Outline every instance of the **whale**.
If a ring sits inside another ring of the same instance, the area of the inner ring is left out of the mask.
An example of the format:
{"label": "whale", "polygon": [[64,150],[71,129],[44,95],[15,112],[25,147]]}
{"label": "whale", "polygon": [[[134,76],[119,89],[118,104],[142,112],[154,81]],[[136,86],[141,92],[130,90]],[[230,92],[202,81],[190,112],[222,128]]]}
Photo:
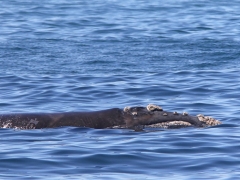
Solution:
{"label": "whale", "polygon": [[163,110],[161,106],[150,104],[145,107],[139,106],[120,108],[115,108],[97,111],[83,112],[74,112],[52,113],[22,113],[4,114],[0,115],[0,128],[28,129],[34,129],[53,128],[70,126],[75,127],[83,127],[100,129],[109,128],[128,128],[136,130],[141,130],[145,128],[172,128],[195,127],[201,127],[216,126],[221,124],[221,121],[215,119],[209,116],[205,116],[201,114],[194,116],[190,115],[186,112],[181,113],[175,112],[170,112]]}

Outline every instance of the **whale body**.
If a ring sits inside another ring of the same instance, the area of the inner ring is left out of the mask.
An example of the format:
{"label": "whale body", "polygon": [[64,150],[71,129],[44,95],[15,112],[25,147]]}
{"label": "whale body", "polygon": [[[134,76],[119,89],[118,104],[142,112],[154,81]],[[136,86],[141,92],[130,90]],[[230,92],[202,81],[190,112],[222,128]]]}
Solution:
{"label": "whale body", "polygon": [[6,114],[0,115],[0,128],[32,129],[52,128],[65,126],[84,127],[95,128],[99,129],[106,128],[122,128],[143,129],[144,127],[159,128],[169,128],[196,127],[202,127],[213,126],[221,124],[221,122],[215,119],[208,116],[201,115],[193,116],[186,113],[168,112],[163,110],[160,106],[150,104],[146,107],[125,107],[124,109],[116,108],[98,111],[88,112],[76,112],[54,113],[33,113],[11,114]]}

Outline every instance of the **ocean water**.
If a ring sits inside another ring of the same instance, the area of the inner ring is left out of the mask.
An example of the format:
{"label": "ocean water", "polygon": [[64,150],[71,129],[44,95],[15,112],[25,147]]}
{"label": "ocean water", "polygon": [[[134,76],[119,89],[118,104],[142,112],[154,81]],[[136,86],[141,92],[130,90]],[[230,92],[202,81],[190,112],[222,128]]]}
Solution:
{"label": "ocean water", "polygon": [[127,106],[145,106],[150,103],[158,104],[168,111],[186,111],[194,115],[199,113],[211,116],[222,121],[222,125],[206,128],[186,128],[169,130],[163,129],[146,129],[140,132],[136,132],[130,129],[99,129],[67,127],[33,130],[0,129],[0,179],[131,179],[238,179],[240,175],[240,111],[239,107],[240,87],[240,50],[240,18],[239,1],[175,0],[164,1],[150,0],[104,0],[71,0],[45,0],[41,1],[23,0],[6,0],[0,2],[0,113],[92,111],[116,107],[123,108]]}

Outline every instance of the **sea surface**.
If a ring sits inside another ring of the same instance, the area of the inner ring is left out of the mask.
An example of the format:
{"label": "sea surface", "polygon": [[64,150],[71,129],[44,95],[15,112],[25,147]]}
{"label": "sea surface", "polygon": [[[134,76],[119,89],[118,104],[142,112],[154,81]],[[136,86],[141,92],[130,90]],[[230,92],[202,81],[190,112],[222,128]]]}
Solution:
{"label": "sea surface", "polygon": [[121,108],[128,106],[145,106],[151,103],[162,106],[164,110],[181,112],[186,111],[191,115],[201,114],[208,115],[222,121],[222,125],[206,128],[158,129],[145,129],[139,133],[129,129],[100,129],[65,127],[31,130],[0,129],[0,179],[49,179],[53,180],[72,179],[122,179],[150,180],[157,179],[182,179],[186,180],[197,179],[240,179],[240,17],[239,1],[213,0],[120,0],[43,0],[39,1],[27,0],[1,0],[0,5],[0,114],[10,113],[92,111],[116,107]]}

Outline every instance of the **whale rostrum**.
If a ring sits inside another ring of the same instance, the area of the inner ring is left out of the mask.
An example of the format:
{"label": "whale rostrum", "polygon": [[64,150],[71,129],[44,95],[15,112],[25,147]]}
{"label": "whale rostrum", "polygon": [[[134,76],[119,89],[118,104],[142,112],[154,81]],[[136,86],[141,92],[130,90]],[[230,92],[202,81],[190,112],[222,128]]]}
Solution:
{"label": "whale rostrum", "polygon": [[150,104],[146,107],[125,107],[124,109],[116,108],[98,111],[88,112],[76,112],[54,113],[38,113],[6,114],[0,115],[0,128],[32,129],[51,128],[66,126],[83,127],[95,128],[99,129],[104,128],[122,128],[143,129],[144,127],[155,128],[170,128],[195,127],[204,127],[220,125],[221,122],[211,117],[200,114],[196,116],[192,116],[185,112],[181,113],[175,112],[168,112],[163,110],[160,106]]}

